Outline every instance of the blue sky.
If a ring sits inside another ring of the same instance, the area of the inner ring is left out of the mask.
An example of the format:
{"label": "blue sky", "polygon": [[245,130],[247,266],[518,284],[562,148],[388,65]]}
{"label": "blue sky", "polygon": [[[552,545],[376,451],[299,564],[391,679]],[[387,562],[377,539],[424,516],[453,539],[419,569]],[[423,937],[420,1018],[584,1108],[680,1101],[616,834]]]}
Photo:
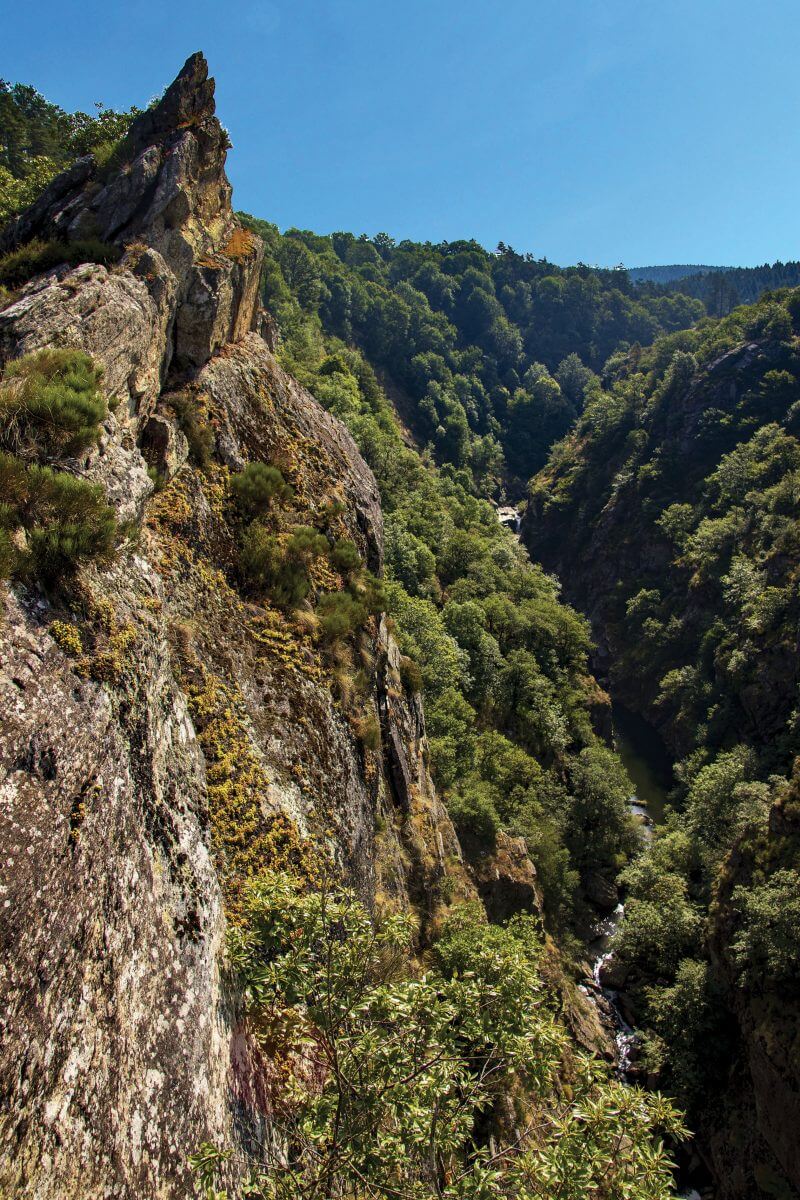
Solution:
{"label": "blue sky", "polygon": [[490,248],[500,240],[563,264],[580,260],[607,265],[694,262],[749,265],[800,256],[800,0],[487,0],[165,0],[81,0],[0,1],[0,76],[33,84],[65,109],[143,104],[171,80],[189,53],[202,48],[217,79],[218,111],[235,144],[228,163],[237,206],[278,223],[327,232],[338,229],[432,240],[474,237]]}

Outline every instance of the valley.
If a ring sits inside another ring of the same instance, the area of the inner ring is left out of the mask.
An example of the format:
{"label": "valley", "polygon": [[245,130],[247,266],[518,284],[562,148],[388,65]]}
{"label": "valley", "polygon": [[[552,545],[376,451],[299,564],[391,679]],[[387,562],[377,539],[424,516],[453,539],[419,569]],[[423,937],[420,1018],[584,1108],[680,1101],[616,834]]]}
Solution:
{"label": "valley", "polygon": [[234,208],[225,165],[230,146],[204,56],[196,53],[149,107],[69,114],[22,84],[0,87],[0,578],[4,615],[0,633],[0,829],[8,852],[2,890],[0,1193],[44,1200],[241,1200],[490,1200],[666,1200],[696,1186],[704,1200],[789,1200],[800,1193],[800,956],[800,674],[800,290],[793,263],[724,272],[751,303],[695,274],[646,278],[620,268],[562,267],[511,247],[288,229]]}

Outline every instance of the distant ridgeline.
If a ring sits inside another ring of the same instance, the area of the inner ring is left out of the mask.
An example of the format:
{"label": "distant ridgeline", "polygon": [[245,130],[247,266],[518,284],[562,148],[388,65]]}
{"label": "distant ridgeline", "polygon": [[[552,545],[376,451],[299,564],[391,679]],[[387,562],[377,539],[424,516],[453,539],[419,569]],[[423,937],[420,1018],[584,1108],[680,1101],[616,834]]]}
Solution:
{"label": "distant ridgeline", "polygon": [[728,271],[732,269],[727,267],[696,264],[675,264],[671,265],[663,265],[627,268],[628,275],[635,283],[648,282],[665,284],[697,275]]}
{"label": "distant ridgeline", "polygon": [[719,317],[728,315],[737,305],[754,303],[767,291],[788,287],[800,287],[800,262],[796,261],[778,262],[750,268],[698,265],[682,265],[656,266],[628,269],[628,276],[641,288],[641,294],[660,295],[678,293],[702,300],[709,315]]}

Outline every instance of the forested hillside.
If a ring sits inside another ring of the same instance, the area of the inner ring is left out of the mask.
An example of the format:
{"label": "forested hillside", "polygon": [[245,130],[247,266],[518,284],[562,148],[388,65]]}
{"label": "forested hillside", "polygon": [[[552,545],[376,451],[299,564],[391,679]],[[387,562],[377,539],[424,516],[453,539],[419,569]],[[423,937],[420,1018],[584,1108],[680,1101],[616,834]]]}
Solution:
{"label": "forested hillside", "polygon": [[278,308],[291,293],[304,313],[318,315],[327,332],[359,347],[393,387],[393,399],[421,445],[430,446],[437,462],[469,469],[481,494],[497,494],[508,477],[524,480],[544,460],[548,447],[571,426],[607,357],[621,344],[649,344],[658,333],[685,328],[704,313],[699,301],[668,295],[639,297],[624,270],[599,270],[581,266],[565,270],[502,245],[492,254],[474,242],[461,241],[438,245],[394,241],[385,234],[372,239],[339,232],[328,237],[291,229],[284,235],[260,222],[258,228],[273,247],[273,264],[267,272],[265,300]]}
{"label": "forested hillside", "polygon": [[[704,1128],[720,1164],[727,1160],[732,1196],[748,1172],[765,1179],[776,1170],[798,1187],[797,1142],[800,1015],[791,981],[800,978],[798,940],[800,873],[796,782],[790,781],[800,745],[798,721],[798,570],[800,566],[800,291],[766,295],[757,305],[656,342],[651,350],[618,356],[607,388],[593,395],[574,431],[552,451],[548,466],[533,480],[524,536],[533,554],[560,573],[572,601],[591,614],[613,691],[660,729],[678,762],[672,812],[649,852],[622,875],[630,894],[614,968],[635,1001],[639,1020],[648,1029],[647,1064]],[[747,1124],[748,1105],[759,1114],[754,1127]]]}
{"label": "forested hillside", "polygon": [[[433,771],[467,850],[481,854],[493,845],[499,828],[524,836],[543,885],[548,918],[568,941],[576,920],[587,917],[584,896],[612,883],[618,866],[635,845],[626,812],[627,780],[601,735],[608,732],[607,700],[589,677],[589,628],[580,615],[560,602],[557,583],[531,562],[479,492],[482,477],[476,470],[446,462],[440,468],[405,438],[402,427],[367,355],[327,329],[326,295],[340,283],[356,292],[351,305],[358,311],[360,276],[340,270],[328,240],[314,256],[299,237],[281,236],[273,226],[248,218],[248,226],[265,238],[265,296],[282,332],[281,361],[335,415],[347,424],[377,478],[384,512],[388,608],[395,618],[411,681],[419,670],[425,698]],[[408,323],[386,319],[385,329],[412,339]],[[376,305],[393,304],[387,290],[375,288]],[[432,330],[447,326],[426,308]],[[380,365],[380,352],[369,334],[366,339]],[[352,242],[373,253],[373,244]]]}
{"label": "forested hillside", "polygon": [[[788,287],[792,288],[800,286],[800,262],[789,261],[748,268],[727,267],[647,268],[640,272],[630,271],[630,277],[637,281],[642,295],[680,294],[694,297],[702,301],[709,315],[719,317],[729,315],[738,305],[754,303],[767,291]],[[673,270],[681,273],[673,276]]]}
{"label": "forested hillside", "polygon": [[49,102],[31,86],[0,79],[0,226],[16,213],[35,200],[47,182],[82,155],[93,152],[100,161],[105,161],[139,110],[134,107],[126,112],[117,112],[98,104],[95,115],[79,112],[69,113]]}
{"label": "forested hillside", "polygon": [[724,272],[729,268],[698,264],[675,264],[673,265],[659,265],[631,268],[627,268],[628,276],[637,283],[648,282],[663,284],[679,281],[685,278],[716,272]]}

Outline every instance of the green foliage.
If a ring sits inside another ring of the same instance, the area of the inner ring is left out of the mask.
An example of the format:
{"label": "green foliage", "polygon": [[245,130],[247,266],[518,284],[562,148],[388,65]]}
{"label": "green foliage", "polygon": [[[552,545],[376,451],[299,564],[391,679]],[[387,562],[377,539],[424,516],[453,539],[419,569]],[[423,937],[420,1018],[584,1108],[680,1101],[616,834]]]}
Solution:
{"label": "green foliage", "polygon": [[113,510],[107,505],[102,487],[40,464],[83,451],[99,438],[99,423],[108,413],[100,387],[101,373],[88,356],[71,350],[46,350],[8,363],[0,387],[0,551],[0,578],[35,578],[47,588],[64,581],[83,563],[90,561],[108,562],[117,546],[119,533]]}
{"label": "green foliage", "polygon": [[117,262],[120,256],[120,249],[113,245],[90,239],[71,242],[66,242],[33,240],[0,258],[0,284],[10,288],[17,288],[35,276],[60,265],[76,266],[83,263],[97,263],[108,265]]}
{"label": "green foliage", "polygon": [[[315,1193],[451,1200],[512,1194],[526,1200],[556,1193],[565,1200],[657,1200],[671,1193],[671,1166],[655,1129],[682,1136],[681,1123],[667,1101],[609,1081],[598,1068],[583,1059],[572,1065],[570,1086],[561,1096],[556,1087],[566,1035],[550,1012],[539,969],[542,941],[532,918],[519,918],[505,928],[484,926],[470,909],[459,910],[446,926],[427,974],[415,975],[409,969],[410,926],[404,917],[390,917],[375,927],[352,893],[301,891],[287,876],[265,875],[251,885],[244,898],[242,923],[231,934],[229,955],[241,985],[253,1028],[276,1059],[295,1066],[285,1083],[277,1072],[270,1097],[273,1118],[288,1152],[288,1161],[253,1170],[250,1195],[288,1200]],[[515,1095],[520,1111],[518,1134],[489,1143],[502,1096]],[[207,1196],[212,1195],[225,1155],[204,1145],[192,1161]]]}
{"label": "green foliage", "polygon": [[800,923],[800,895],[798,871],[782,867],[763,881],[756,882],[750,887],[738,886],[733,890],[732,903],[740,922],[731,950],[733,960],[743,979],[752,986],[785,985],[797,979],[800,968],[800,945],[797,934]]}
{"label": "green foliage", "polygon": [[468,853],[490,853],[495,847],[497,834],[502,826],[499,817],[490,797],[476,791],[463,796],[453,792],[448,799],[447,808],[462,844]]}
{"label": "green foliage", "polygon": [[102,372],[85,353],[71,350],[49,349],[7,363],[0,392],[0,448],[11,451],[26,459],[49,460],[77,455],[98,440],[100,425],[107,415],[107,406],[100,387]]}
{"label": "green foliage", "polygon": [[115,148],[119,146],[139,109],[133,108],[127,112],[117,112],[98,104],[95,116],[80,112],[69,114],[47,101],[32,87],[18,83],[12,84],[0,79],[0,226],[35,201],[50,180],[77,158],[92,152],[100,164],[106,163]]}
{"label": "green foliage", "polygon": [[231,488],[238,505],[244,515],[250,519],[263,516],[268,512],[273,502],[291,499],[292,491],[278,468],[259,462],[247,464],[243,471],[235,474],[231,477]]}
{"label": "green foliage", "polygon": [[367,615],[366,607],[347,592],[326,593],[320,597],[316,610],[320,623],[323,638],[330,642],[346,638],[363,625]]}
{"label": "green foliage", "polygon": [[374,714],[368,714],[358,719],[356,726],[357,733],[361,741],[365,748],[376,753],[381,747],[381,731],[380,722]]}
{"label": "green foliage", "polygon": [[[600,744],[591,724],[587,693],[589,635],[586,622],[560,602],[557,585],[529,560],[477,491],[496,487],[500,426],[491,415],[492,396],[505,413],[506,394],[479,376],[492,368],[486,352],[464,346],[432,305],[456,303],[462,272],[468,279],[464,291],[482,292],[463,311],[476,332],[488,313],[487,332],[498,354],[503,326],[481,264],[494,270],[494,260],[476,248],[435,275],[424,274],[431,301],[405,279],[381,283],[400,250],[338,235],[330,239],[292,232],[282,236],[273,225],[241,217],[267,244],[265,299],[282,326],[282,363],[349,427],[379,483],[385,526],[385,600],[375,597],[352,549],[333,546],[329,561],[344,579],[344,591],[318,601],[322,637],[329,645],[351,636],[362,603],[375,611],[384,605],[396,622],[401,652],[417,666],[410,686],[423,688],[434,778],[454,812],[467,796],[496,812],[500,825],[525,836],[545,888],[548,922],[562,930],[580,915],[579,874],[601,866],[616,870],[631,845],[630,827],[620,809],[617,776],[610,773],[605,794],[598,785],[590,798],[589,769],[578,765],[581,751]],[[575,355],[566,355],[555,380],[544,367],[532,368],[517,386],[550,395],[562,394],[576,410],[600,387],[597,379]],[[439,468],[409,445],[373,367],[389,373],[405,418],[410,401],[426,427]],[[519,782],[505,790],[498,782],[500,753],[488,746],[493,730],[520,759]],[[327,290],[312,304],[313,287],[301,296],[293,273],[314,265]],[[309,254],[291,252],[291,267],[284,271],[290,241],[304,246]],[[366,313],[372,297],[387,310]],[[465,427],[459,412],[470,413]]]}
{"label": "green foliage", "polygon": [[[85,561],[110,561],[117,544],[119,535],[113,509],[106,504],[102,487],[46,467],[28,466],[16,457],[0,452],[0,494],[6,498],[0,513],[3,528],[0,543],[0,560],[4,574],[24,577],[31,574],[48,587],[60,582]],[[15,528],[25,531],[24,549],[16,549],[9,535]]]}
{"label": "green foliage", "polygon": [[[660,331],[680,329],[703,315],[702,303],[684,297],[640,292],[623,271],[602,271],[582,266],[565,270],[502,246],[492,255],[474,242],[421,244],[337,233],[325,238],[297,229],[281,235],[273,225],[241,215],[242,221],[266,239],[265,301],[291,342],[313,317],[319,318],[326,333],[360,349],[371,364],[388,375],[403,397],[403,412],[437,460],[467,471],[473,486],[491,493],[502,487],[505,454],[510,471],[524,479],[543,461],[550,444],[564,433],[598,382],[591,368],[598,369],[620,341],[648,344]],[[358,415],[359,397],[349,356],[335,347],[321,366],[314,390],[321,402],[346,421]]]}
{"label": "green foliage", "polygon": [[629,892],[615,951],[628,970],[626,989],[649,1033],[646,1062],[696,1115],[725,1084],[718,1065],[734,1056],[729,1005],[709,950],[728,958],[739,986],[774,996],[798,971],[795,941],[800,874],[798,862],[772,828],[777,780],[787,775],[800,750],[796,665],[800,507],[800,357],[795,334],[798,292],[766,293],[757,304],[655,342],[651,349],[620,354],[606,367],[603,386],[590,392],[574,433],[556,448],[532,488],[532,550],[566,570],[577,564],[582,594],[603,597],[598,616],[612,655],[614,677],[667,736],[679,759],[673,812],[650,846],[621,876]]}
{"label": "green foliage", "polygon": [[331,560],[334,567],[344,576],[348,576],[361,569],[361,559],[356,546],[348,539],[338,539],[334,544],[331,553]]}
{"label": "green foliage", "polygon": [[421,691],[423,682],[422,677],[422,673],[417,663],[411,658],[406,655],[402,655],[400,659],[400,674],[403,685],[406,690],[412,693],[417,693]]}
{"label": "green foliage", "polygon": [[328,539],[310,527],[297,526],[289,536],[282,538],[272,533],[259,521],[253,521],[244,532],[240,545],[239,566],[246,585],[253,591],[267,592],[279,606],[289,609],[295,607],[309,594],[311,587],[308,569],[313,560],[328,553]]}

